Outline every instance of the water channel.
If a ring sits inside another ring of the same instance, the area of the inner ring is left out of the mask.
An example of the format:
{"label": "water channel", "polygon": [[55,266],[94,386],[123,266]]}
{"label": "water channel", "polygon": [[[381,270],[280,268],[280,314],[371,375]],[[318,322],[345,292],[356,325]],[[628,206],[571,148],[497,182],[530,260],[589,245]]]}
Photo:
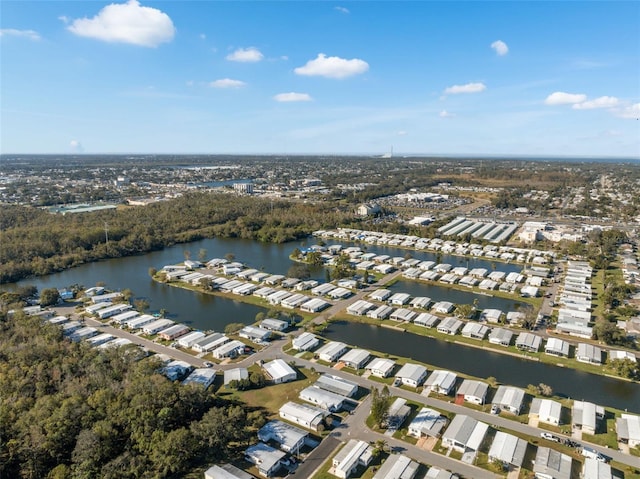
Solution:
{"label": "water channel", "polygon": [[339,321],[331,324],[323,334],[329,339],[344,342],[349,345],[375,351],[383,351],[392,355],[406,357],[444,369],[455,371],[481,378],[494,377],[501,383],[526,388],[528,384],[544,383],[552,387],[554,393],[580,400],[584,399],[602,405],[607,405],[640,413],[640,385],[615,379],[519,358],[486,350],[443,341],[368,324]]}
{"label": "water channel", "polygon": [[[215,238],[178,245],[142,255],[91,263],[48,276],[24,280],[20,284],[34,284],[39,290],[52,287],[63,288],[76,283],[89,287],[101,281],[111,289],[131,289],[136,297],[147,298],[151,311],[167,310],[169,317],[197,329],[222,331],[225,325],[234,322],[253,323],[257,313],[265,310],[257,306],[157,283],[151,280],[148,273],[150,266],[159,269],[164,265],[178,263],[184,260],[186,250],[195,259],[203,248],[208,258],[223,257],[228,253],[233,253],[238,261],[273,274],[285,274],[293,263],[288,256],[294,248],[314,244],[313,237],[306,241],[281,244],[268,244],[247,240]],[[331,338],[366,348],[403,356],[479,377],[495,376],[502,383],[523,386],[543,382],[562,394],[624,409],[640,411],[640,385],[599,376],[523,360],[509,356],[386,329],[357,324],[335,324],[329,332]],[[414,295],[429,296],[433,299],[460,302],[453,299],[453,294],[469,295],[478,299],[482,308],[490,307],[504,310],[513,310],[514,301],[473,294],[430,285],[437,293],[427,293],[424,284],[402,281],[394,287]],[[399,248],[368,246],[366,251],[403,257],[407,250]],[[441,261],[465,266],[466,259],[442,254]],[[505,272],[520,271],[521,267],[513,264],[496,263],[496,269]],[[469,267],[493,268],[489,260],[470,259]],[[415,258],[435,260],[434,254],[411,251]],[[313,278],[324,280],[325,274],[321,267],[312,273]],[[3,285],[2,289],[10,289],[16,285]]]}

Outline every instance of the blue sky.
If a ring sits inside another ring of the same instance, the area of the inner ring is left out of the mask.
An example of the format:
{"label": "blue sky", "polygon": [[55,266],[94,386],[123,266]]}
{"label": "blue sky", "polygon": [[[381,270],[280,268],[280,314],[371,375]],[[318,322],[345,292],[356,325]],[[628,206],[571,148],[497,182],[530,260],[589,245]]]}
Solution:
{"label": "blue sky", "polygon": [[449,2],[177,1],[43,1],[1,1],[0,6],[0,153],[143,153],[384,154],[393,146],[394,154],[620,156],[640,158],[640,3],[635,1],[487,2]]}

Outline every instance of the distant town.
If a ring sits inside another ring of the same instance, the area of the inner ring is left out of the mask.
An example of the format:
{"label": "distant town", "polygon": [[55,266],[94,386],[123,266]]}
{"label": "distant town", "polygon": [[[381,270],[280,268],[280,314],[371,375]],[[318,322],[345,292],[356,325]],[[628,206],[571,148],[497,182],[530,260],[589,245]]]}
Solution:
{"label": "distant town", "polygon": [[[396,157],[155,156],[1,156],[0,163],[0,274],[0,362],[9,374],[0,377],[1,400],[0,471],[11,477],[111,477],[119,467],[124,477],[180,477],[216,479],[271,477],[398,479],[507,478],[640,478],[640,276],[638,244],[640,221],[640,164],[636,161]],[[131,398],[114,413],[117,389],[126,398],[149,394],[148,411],[126,425],[119,417],[140,406]],[[17,418],[43,414],[46,403],[53,417],[70,417],[65,427],[32,427]],[[121,439],[92,456],[90,444],[106,443],[108,430]],[[223,427],[224,417],[235,417],[236,431]],[[74,400],[75,414],[61,412]]]}

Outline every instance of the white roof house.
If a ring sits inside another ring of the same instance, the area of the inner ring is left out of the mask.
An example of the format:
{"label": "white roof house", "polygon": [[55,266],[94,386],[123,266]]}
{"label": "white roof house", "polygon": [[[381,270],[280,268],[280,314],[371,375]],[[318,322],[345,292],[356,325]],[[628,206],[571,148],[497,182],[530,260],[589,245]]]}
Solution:
{"label": "white roof house", "polygon": [[308,432],[279,420],[273,420],[264,425],[258,432],[258,437],[260,441],[267,443],[270,441],[276,442],[282,450],[294,454],[298,454],[309,434]]}
{"label": "white roof house", "polygon": [[114,336],[108,333],[103,333],[98,335],[87,339],[88,343],[92,346],[98,346],[114,339]]}
{"label": "white roof house", "polygon": [[432,310],[438,313],[444,314],[448,314],[452,311],[453,311],[455,307],[453,303],[446,301],[438,301],[432,306]]}
{"label": "white roof house", "polygon": [[331,341],[316,351],[317,356],[322,360],[328,362],[334,362],[347,351],[347,345],[341,342]]}
{"label": "white roof house", "polygon": [[418,413],[408,427],[408,434],[413,437],[420,438],[424,436],[439,437],[448,420],[443,416],[439,412],[424,406]]}
{"label": "white roof house", "polygon": [[259,474],[265,477],[271,477],[281,466],[281,460],[285,458],[286,453],[260,442],[246,449],[244,454],[247,461],[257,466]]}
{"label": "white roof house", "polygon": [[223,344],[231,340],[225,335],[221,333],[214,333],[198,340],[192,344],[191,349],[200,352],[207,352],[217,348]]}
{"label": "white roof house", "polygon": [[287,329],[290,324],[286,321],[271,318],[267,318],[260,322],[259,327],[270,331],[283,331]]}
{"label": "white roof house", "polygon": [[437,327],[437,331],[443,333],[443,334],[454,335],[459,331],[463,324],[463,322],[454,317],[446,317]]}
{"label": "white roof house", "polygon": [[313,313],[321,311],[331,305],[329,302],[319,298],[314,298],[300,305],[300,310],[308,312]]}
{"label": "white roof house", "polygon": [[146,325],[142,329],[144,334],[151,335],[155,334],[161,331],[174,324],[174,321],[167,319],[159,319],[155,321]]}
{"label": "white roof house", "polygon": [[186,334],[190,331],[190,328],[183,324],[179,323],[171,326],[158,332],[158,336],[163,339],[168,340],[172,340],[177,338]]}
{"label": "white roof house", "polygon": [[211,368],[197,368],[191,372],[188,377],[184,379],[183,384],[198,384],[202,385],[205,389],[209,387],[215,380],[216,375],[216,371]]}
{"label": "white roof house", "polygon": [[462,452],[470,451],[477,451],[481,444],[488,429],[488,425],[466,415],[459,414],[454,417],[449,426],[442,436],[442,441],[443,445],[450,447]]}
{"label": "white roof house", "polygon": [[392,294],[391,290],[385,289],[378,289],[370,294],[369,297],[374,300],[380,301],[384,301],[388,299]]}
{"label": "white roof house", "polygon": [[274,384],[278,384],[293,381],[297,378],[297,372],[288,364],[282,359],[276,359],[266,363],[262,366],[268,376]]}
{"label": "white roof house", "polygon": [[429,376],[424,385],[423,395],[427,395],[431,392],[446,395],[450,394],[454,387],[457,379],[457,375],[451,371],[441,370],[434,370],[430,376]]}
{"label": "white roof house", "polygon": [[346,479],[352,475],[359,465],[366,466],[370,463],[373,457],[373,447],[367,442],[359,440],[350,439],[347,443],[334,457],[332,462],[334,470],[334,475],[341,479]]}
{"label": "white roof house", "polygon": [[549,424],[556,425],[556,426],[560,424],[562,407],[561,403],[549,399],[535,398],[532,401],[529,414],[532,415],[537,416],[539,421]]}
{"label": "white roof house", "polygon": [[365,369],[369,371],[374,376],[383,378],[387,377],[391,375],[395,366],[395,361],[387,358],[375,358],[367,365]]}
{"label": "white roof house", "polygon": [[394,310],[395,309],[387,305],[382,305],[372,310],[368,311],[367,316],[373,319],[385,319],[389,317]]}
{"label": "white roof house", "polygon": [[299,336],[294,338],[292,342],[292,347],[299,351],[307,351],[313,349],[319,345],[320,341],[317,336],[313,334],[308,332],[304,332]]}
{"label": "white roof house", "polygon": [[489,322],[494,323],[498,323],[504,315],[503,311],[497,309],[487,308],[489,309],[484,309],[480,315],[480,320]]}
{"label": "white roof house", "polygon": [[178,379],[183,376],[192,369],[191,365],[184,361],[175,360],[167,362],[162,368],[161,371],[169,380],[174,381]]}
{"label": "white roof house", "polygon": [[491,461],[497,460],[517,467],[521,467],[527,447],[527,441],[513,435],[501,431],[497,431],[490,448],[488,456]]}
{"label": "white roof house", "polygon": [[247,368],[235,368],[229,369],[224,371],[224,385],[228,385],[232,381],[239,381],[244,379],[248,379],[249,375]]}
{"label": "white roof house", "polygon": [[488,384],[480,381],[475,380],[465,379],[457,390],[456,395],[463,397],[465,401],[480,405],[484,404],[488,388]]}
{"label": "white roof house", "polygon": [[640,416],[623,413],[620,418],[616,418],[616,429],[619,440],[626,443],[631,447],[635,447],[640,445]]}
{"label": "white roof house", "polygon": [[361,316],[366,314],[370,310],[375,308],[374,304],[364,300],[358,300],[352,304],[347,307],[347,313],[353,315]]}
{"label": "white roof house", "polygon": [[381,466],[373,477],[373,479],[413,479],[416,475],[420,464],[401,454],[392,454],[387,459],[382,466]]}
{"label": "white roof house", "polygon": [[284,404],[279,410],[280,417],[301,426],[317,431],[327,413],[328,412],[323,409],[304,404],[295,403],[290,401]]}
{"label": "white roof house", "polygon": [[533,470],[536,476],[542,479],[571,479],[571,475],[572,461],[571,457],[549,448],[545,447],[538,447],[533,467]]}
{"label": "white roof house", "polygon": [[637,361],[637,360],[636,356],[632,353],[628,351],[620,350],[609,350],[608,356],[608,360],[610,361],[615,360],[621,360],[628,359],[633,361]]}
{"label": "white roof house", "polygon": [[400,397],[396,397],[389,407],[385,423],[385,427],[392,429],[396,429],[400,428],[402,424],[411,412],[411,408],[406,405],[407,400]]}
{"label": "white roof house", "polygon": [[340,377],[328,374],[321,374],[318,378],[315,384],[316,387],[347,397],[353,397],[358,391],[358,386],[356,383]]}
{"label": "white roof house", "polygon": [[235,357],[243,352],[245,347],[244,343],[236,340],[225,343],[212,351],[213,356],[217,359],[221,359],[230,357],[231,358]]}
{"label": "white roof house", "polygon": [[538,336],[531,333],[524,332],[520,333],[516,339],[516,347],[521,350],[524,350],[530,352],[538,352],[542,343],[542,337]]}
{"label": "white roof house", "polygon": [[432,327],[436,325],[440,320],[440,318],[434,315],[429,313],[423,312],[416,317],[413,322],[418,325],[428,327]]}
{"label": "white roof house", "polygon": [[603,406],[598,406],[593,403],[584,401],[574,401],[572,412],[572,423],[574,427],[578,427],[582,429],[582,431],[592,435],[596,433],[598,420],[603,420],[605,412]]}
{"label": "white roof house", "polygon": [[504,346],[508,346],[510,345],[513,334],[510,330],[503,328],[493,328],[489,335],[489,343],[496,344]]}
{"label": "white roof house", "polygon": [[406,322],[410,322],[416,317],[418,313],[406,308],[399,308],[392,313],[391,312],[390,319],[392,320]]}
{"label": "white roof house", "polygon": [[440,469],[434,466],[430,467],[425,476],[425,479],[458,479],[459,476],[448,471],[443,469]]}
{"label": "white roof house", "polygon": [[470,321],[465,324],[461,332],[462,336],[474,339],[482,340],[486,336],[489,331],[488,327],[482,324],[476,322]]}
{"label": "white roof house", "polygon": [[558,338],[550,337],[547,341],[545,347],[545,353],[548,354],[557,356],[568,357],[569,353],[569,343]]}
{"label": "white roof house", "polygon": [[525,390],[511,386],[501,385],[498,388],[492,402],[495,405],[514,414],[518,415],[520,412],[525,394]]}
{"label": "white roof house", "polygon": [[267,341],[271,336],[271,331],[258,327],[249,325],[242,328],[238,333],[239,336],[254,342],[258,342],[258,343]]}
{"label": "white roof house", "polygon": [[256,477],[236,467],[231,464],[226,463],[226,464],[215,465],[209,468],[204,474],[204,479],[254,479]]}
{"label": "white roof house", "polygon": [[608,464],[603,461],[587,457],[585,460],[582,471],[582,479],[612,479],[613,477],[611,465]]}
{"label": "white roof house", "polygon": [[368,362],[370,357],[370,353],[366,350],[360,349],[352,349],[340,357],[339,361],[343,363],[348,367],[359,370]]}
{"label": "white roof house", "polygon": [[393,305],[400,306],[404,305],[408,303],[411,297],[408,293],[394,293],[388,300],[389,303]]}
{"label": "white roof house", "polygon": [[417,387],[423,382],[427,375],[427,370],[424,366],[416,364],[406,363],[395,375],[395,377],[400,379],[404,385],[408,385],[413,387]]}
{"label": "white roof house", "polygon": [[328,411],[333,412],[339,411],[342,407],[346,397],[320,388],[315,386],[311,386],[302,390],[299,394],[299,398],[316,405]]}
{"label": "white roof house", "polygon": [[205,337],[205,333],[200,331],[194,331],[190,333],[182,336],[177,340],[178,345],[185,348],[189,348],[197,341]]}

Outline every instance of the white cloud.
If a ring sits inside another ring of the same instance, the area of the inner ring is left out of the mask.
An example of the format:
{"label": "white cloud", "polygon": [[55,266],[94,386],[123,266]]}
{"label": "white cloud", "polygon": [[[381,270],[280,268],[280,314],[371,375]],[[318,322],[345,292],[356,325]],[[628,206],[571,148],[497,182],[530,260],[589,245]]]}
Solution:
{"label": "white cloud", "polygon": [[67,29],[78,36],[93,38],[102,41],[117,43],[125,43],[147,47],[156,47],[162,43],[170,42],[173,38],[176,30],[170,17],[160,10],[154,8],[141,6],[137,0],[130,0],[124,4],[111,4],[105,7],[93,18],[83,18],[74,20]]}
{"label": "white cloud", "polygon": [[640,103],[636,103],[625,107],[617,111],[616,113],[620,118],[631,119],[636,119],[640,118]]}
{"label": "white cloud", "polygon": [[32,30],[5,29],[0,29],[0,37],[9,36],[13,36],[25,38],[35,41],[40,40],[40,35],[36,31]]}
{"label": "white cloud", "polygon": [[301,102],[312,101],[312,97],[308,94],[304,93],[288,92],[290,93],[282,93],[278,94],[273,97],[275,101],[282,102]]}
{"label": "white cloud", "polygon": [[349,9],[339,6],[337,6],[333,8],[335,9],[335,10],[340,12],[344,14],[348,14],[350,13]]}
{"label": "white cloud", "polygon": [[226,78],[222,79],[219,79],[209,83],[210,87],[223,89],[238,88],[242,87],[246,85],[246,83],[242,81]]}
{"label": "white cloud", "polygon": [[401,130],[397,132],[397,135],[400,136],[404,136],[408,135],[408,132],[403,130]]}
{"label": "white cloud", "polygon": [[206,34],[202,33],[201,34],[200,32],[199,37],[201,40],[206,40]]}
{"label": "white cloud", "polygon": [[264,56],[258,49],[254,47],[244,49],[242,48],[237,49],[233,52],[225,57],[230,61],[250,63],[248,62],[258,62],[262,60]]}
{"label": "white cloud", "polygon": [[619,102],[618,98],[614,97],[607,96],[603,96],[592,100],[586,101],[579,103],[573,104],[572,109],[588,109],[607,108],[611,108],[616,106]]}
{"label": "white cloud", "polygon": [[587,98],[585,94],[575,94],[563,92],[558,91],[551,94],[546,98],[544,103],[548,105],[556,105],[575,104],[584,102]]}
{"label": "white cloud", "polygon": [[483,83],[477,82],[475,83],[470,83],[462,85],[454,85],[445,89],[444,94],[477,93],[484,91],[486,87]]}
{"label": "white cloud", "polygon": [[457,116],[453,113],[451,113],[446,110],[442,110],[439,114],[439,117],[442,118],[451,118]]}
{"label": "white cloud", "polygon": [[340,79],[359,74],[365,73],[369,68],[368,62],[358,59],[345,59],[338,57],[328,57],[324,54],[320,53],[315,60],[309,60],[304,66],[293,69],[297,75],[312,76],[321,76],[331,78]]}
{"label": "white cloud", "polygon": [[70,141],[69,145],[72,151],[76,152],[80,152],[84,151],[83,147],[80,141],[74,139]]}
{"label": "white cloud", "polygon": [[502,56],[506,55],[508,53],[509,49],[506,43],[500,40],[497,40],[491,44],[491,48],[495,50],[497,54],[497,55]]}

